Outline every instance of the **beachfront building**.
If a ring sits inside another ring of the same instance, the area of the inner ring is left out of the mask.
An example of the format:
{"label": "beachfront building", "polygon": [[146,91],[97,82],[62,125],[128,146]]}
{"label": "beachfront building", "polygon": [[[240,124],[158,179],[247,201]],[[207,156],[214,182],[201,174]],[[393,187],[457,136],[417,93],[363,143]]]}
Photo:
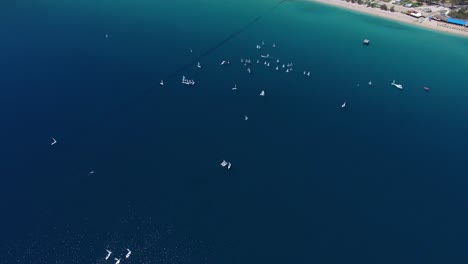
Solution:
{"label": "beachfront building", "polygon": [[468,22],[464,20],[453,18],[448,18],[447,21],[449,23],[461,26],[465,26],[466,27],[468,26]]}

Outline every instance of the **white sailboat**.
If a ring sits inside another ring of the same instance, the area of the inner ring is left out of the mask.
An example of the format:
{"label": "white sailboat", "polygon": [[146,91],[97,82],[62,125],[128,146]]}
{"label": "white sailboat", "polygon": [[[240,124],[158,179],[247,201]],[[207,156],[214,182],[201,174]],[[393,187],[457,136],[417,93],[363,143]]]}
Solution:
{"label": "white sailboat", "polygon": [[369,83],[369,86],[372,86],[372,81],[369,81],[368,85]]}
{"label": "white sailboat", "polygon": [[105,260],[108,260],[112,253],[110,250],[106,249],[107,253],[106,258],[105,256]]}
{"label": "white sailboat", "polygon": [[400,84],[396,84],[394,79],[392,83],[391,84],[391,85],[396,87],[397,88],[401,90],[403,89],[403,86]]}
{"label": "white sailboat", "polygon": [[199,61],[197,64],[198,69],[199,68],[201,68],[201,65]]}
{"label": "white sailboat", "polygon": [[265,96],[265,93],[263,89],[260,94],[260,96]]}
{"label": "white sailboat", "polygon": [[248,116],[244,116],[244,120],[247,121],[248,120]]}
{"label": "white sailboat", "polygon": [[164,84],[163,80],[161,80],[160,83],[161,86],[165,85]]}
{"label": "white sailboat", "polygon": [[228,171],[231,167],[231,163],[229,162],[227,166]]}
{"label": "white sailboat", "polygon": [[54,141],[51,142],[51,146],[55,145],[57,142],[53,136],[52,139]]}
{"label": "white sailboat", "polygon": [[237,85],[235,83],[235,86],[231,89],[233,90],[237,90]]}
{"label": "white sailboat", "polygon": [[346,106],[346,101],[340,106],[343,108],[347,107]]}
{"label": "white sailboat", "polygon": [[220,166],[224,167],[229,163],[227,161],[223,160],[220,165]]}

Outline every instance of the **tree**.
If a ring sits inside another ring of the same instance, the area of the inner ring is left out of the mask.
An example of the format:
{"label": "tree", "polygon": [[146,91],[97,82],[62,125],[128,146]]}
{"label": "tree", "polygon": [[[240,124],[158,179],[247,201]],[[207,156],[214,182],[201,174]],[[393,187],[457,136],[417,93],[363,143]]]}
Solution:
{"label": "tree", "polygon": [[383,6],[382,4],[380,8],[385,11],[389,9],[388,8],[386,4],[383,4]]}
{"label": "tree", "polygon": [[393,6],[390,8],[390,12],[395,12],[394,6]]}

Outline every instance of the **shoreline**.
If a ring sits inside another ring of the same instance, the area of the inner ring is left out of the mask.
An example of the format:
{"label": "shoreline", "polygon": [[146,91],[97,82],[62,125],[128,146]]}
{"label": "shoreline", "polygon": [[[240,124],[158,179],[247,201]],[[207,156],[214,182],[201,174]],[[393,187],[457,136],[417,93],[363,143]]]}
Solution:
{"label": "shoreline", "polygon": [[[360,5],[357,3],[347,2],[344,0],[308,0],[306,1],[319,3],[357,12],[367,14],[369,15],[399,22],[406,24],[412,25],[430,30],[468,38],[468,28],[464,28],[464,30],[461,30],[462,27],[445,23],[446,22],[440,22],[433,20],[432,21],[426,18],[421,23],[419,19],[402,13],[401,12],[402,6],[396,6],[391,4],[387,4],[388,8],[394,6],[395,8],[395,12],[385,11],[378,8],[372,8],[365,5]],[[414,10],[409,8],[405,10]]]}

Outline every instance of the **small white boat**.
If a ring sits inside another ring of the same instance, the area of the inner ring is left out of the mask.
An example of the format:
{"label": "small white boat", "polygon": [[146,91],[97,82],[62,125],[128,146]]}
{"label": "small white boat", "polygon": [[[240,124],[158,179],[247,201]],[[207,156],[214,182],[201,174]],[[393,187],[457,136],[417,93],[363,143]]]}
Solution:
{"label": "small white boat", "polygon": [[277,72],[279,69],[278,65],[276,68]]}
{"label": "small white boat", "polygon": [[372,81],[369,81],[368,85],[369,83],[369,86],[372,86]]}
{"label": "small white boat", "polygon": [[266,45],[265,44],[263,40],[262,42],[262,46]]}
{"label": "small white boat", "polygon": [[164,84],[163,80],[161,80],[160,83],[161,86],[165,85]]}
{"label": "small white boat", "polygon": [[346,101],[340,106],[343,108],[347,107],[346,106]]}
{"label": "small white boat", "polygon": [[267,65],[267,62],[265,60],[264,65]]}
{"label": "small white boat", "polygon": [[261,55],[262,58],[270,58],[270,56],[268,52],[266,55]]}
{"label": "small white boat", "polygon": [[286,73],[289,73],[289,69],[286,69]]}
{"label": "small white boat", "polygon": [[53,140],[50,145],[52,146],[56,144],[58,142],[55,140],[56,139],[52,137],[52,141]]}
{"label": "small white boat", "polygon": [[274,44],[273,42],[272,47],[275,48],[276,46],[275,42]]}
{"label": "small white boat", "polygon": [[224,60],[219,64],[222,65],[226,64],[226,60],[225,62]]}
{"label": "small white boat", "polygon": [[105,256],[105,260],[108,260],[112,253],[110,250],[106,249],[107,253],[106,258]]}
{"label": "small white boat", "polygon": [[310,70],[307,74],[307,76],[310,76]]}
{"label": "small white boat", "polygon": [[220,165],[220,166],[224,167],[229,164],[228,163],[228,162],[224,160],[223,160]]}
{"label": "small white boat", "polygon": [[249,68],[247,68],[248,73],[250,74],[251,73],[251,69]]}
{"label": "small white boat", "polygon": [[237,90],[237,85],[235,83],[235,86],[231,89],[233,90]]}
{"label": "small white boat", "polygon": [[193,53],[193,51],[194,50],[190,49],[190,53]]}
{"label": "small white boat", "polygon": [[394,79],[392,83],[391,84],[391,85],[396,87],[397,88],[401,90],[403,89],[403,86],[400,84],[396,84]]}
{"label": "small white boat", "polygon": [[270,63],[267,63],[267,67],[271,66],[270,65]]}
{"label": "small white boat", "polygon": [[229,162],[227,166],[228,171],[231,167],[231,163]]}
{"label": "small white boat", "polygon": [[132,252],[132,251],[127,248],[127,253],[125,257],[127,260],[129,258]]}
{"label": "small white boat", "polygon": [[281,61],[278,59],[275,61],[278,63]]}
{"label": "small white boat", "polygon": [[107,33],[105,36],[107,39],[109,37]]}
{"label": "small white boat", "polygon": [[244,116],[244,120],[247,121],[248,120],[248,116]]}
{"label": "small white boat", "polygon": [[285,64],[284,65],[283,63],[282,68],[285,68]]}
{"label": "small white boat", "polygon": [[242,57],[241,60],[242,64],[244,61],[244,59]]}
{"label": "small white boat", "polygon": [[293,69],[291,66],[290,71],[290,72],[294,70]]}
{"label": "small white boat", "polygon": [[259,61],[258,59],[256,63],[257,63],[258,65]]}
{"label": "small white boat", "polygon": [[265,92],[262,90],[260,94],[260,96],[265,96]]}
{"label": "small white boat", "polygon": [[201,65],[199,61],[197,64],[198,69],[199,68],[201,68]]}

